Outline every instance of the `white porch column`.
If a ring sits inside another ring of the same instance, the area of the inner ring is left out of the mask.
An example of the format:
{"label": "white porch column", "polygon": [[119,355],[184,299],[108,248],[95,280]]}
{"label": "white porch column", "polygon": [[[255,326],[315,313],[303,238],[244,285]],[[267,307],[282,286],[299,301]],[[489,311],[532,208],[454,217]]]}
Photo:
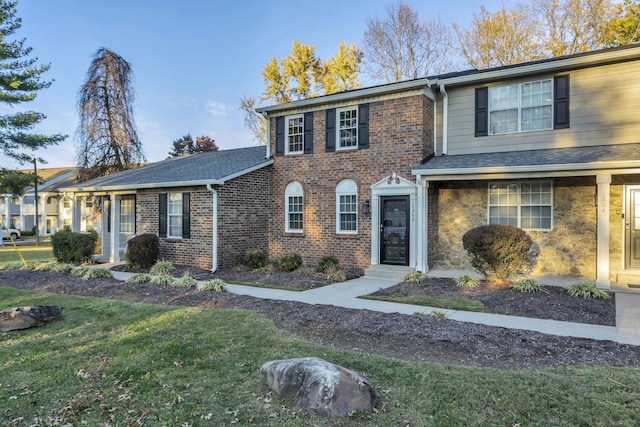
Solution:
{"label": "white porch column", "polygon": [[110,237],[110,252],[109,261],[111,263],[120,261],[120,232],[119,234],[120,226],[120,218],[119,214],[120,210],[120,204],[121,196],[113,193],[110,195],[111,201],[111,222],[110,226],[111,230]]}
{"label": "white porch column", "polygon": [[423,176],[417,176],[416,184],[417,186],[417,219],[416,223],[417,227],[416,237],[417,241],[417,250],[416,271],[424,273],[428,272],[428,237],[428,195],[429,181],[423,180]]}
{"label": "white porch column", "polygon": [[597,254],[596,277],[596,283],[599,287],[607,289],[611,287],[609,276],[609,250],[610,246],[609,242],[610,230],[610,194],[611,174],[599,174],[596,176],[597,190]]}

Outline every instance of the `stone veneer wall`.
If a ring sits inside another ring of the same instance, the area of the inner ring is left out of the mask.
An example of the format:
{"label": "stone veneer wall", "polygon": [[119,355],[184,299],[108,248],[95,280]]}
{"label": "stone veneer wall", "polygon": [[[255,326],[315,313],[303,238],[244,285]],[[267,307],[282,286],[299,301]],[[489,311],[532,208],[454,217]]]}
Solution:
{"label": "stone veneer wall", "polygon": [[[214,186],[218,193],[218,268],[230,268],[242,263],[246,250],[257,249],[267,250],[268,205],[269,191],[268,184],[270,167],[267,167],[236,178],[220,186]],[[190,206],[191,236],[187,239],[176,239],[160,238],[160,257],[181,265],[189,265],[205,269],[212,269],[213,194],[203,186],[185,187],[142,190],[136,195],[136,218],[137,234],[146,233],[158,234],[158,194],[170,192],[190,192]]]}
{"label": "stone veneer wall", "polygon": [[[533,273],[595,278],[596,268],[596,229],[595,180],[592,176],[584,178],[557,178],[553,180],[553,229],[547,232],[541,231],[532,231],[528,232],[540,252]],[[431,243],[434,247],[434,255],[430,262],[431,267],[454,269],[472,268],[467,255],[462,246],[462,236],[470,229],[487,223],[488,181],[475,182],[465,181],[463,182],[443,182],[434,184],[437,202],[435,223],[436,231],[436,241]]]}
{"label": "stone veneer wall", "polygon": [[[371,200],[371,185],[395,172],[398,176],[414,181],[411,170],[417,166],[426,155],[433,152],[433,101],[422,95],[414,95],[406,97],[369,102],[369,149],[325,151],[326,110],[315,111],[313,118],[313,154],[276,156],[273,167],[270,208],[272,214],[269,223],[269,255],[272,260],[278,260],[284,252],[295,251],[301,255],[306,265],[315,266],[322,257],[332,255],[337,257],[343,267],[365,269],[371,264],[371,213],[363,214],[361,208],[364,200]],[[343,179],[352,179],[358,185],[358,233],[354,235],[336,234],[336,186]],[[298,181],[303,186],[303,233],[285,233],[285,189],[288,183]],[[271,118],[271,152],[275,154],[275,118]]]}

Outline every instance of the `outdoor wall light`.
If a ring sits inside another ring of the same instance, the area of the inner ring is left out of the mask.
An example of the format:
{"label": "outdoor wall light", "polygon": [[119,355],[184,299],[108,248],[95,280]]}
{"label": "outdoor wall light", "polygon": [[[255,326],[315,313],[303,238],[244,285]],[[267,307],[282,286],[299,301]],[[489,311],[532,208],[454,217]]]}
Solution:
{"label": "outdoor wall light", "polygon": [[362,213],[365,214],[369,214],[370,212],[370,202],[371,201],[367,200],[363,202],[362,209]]}

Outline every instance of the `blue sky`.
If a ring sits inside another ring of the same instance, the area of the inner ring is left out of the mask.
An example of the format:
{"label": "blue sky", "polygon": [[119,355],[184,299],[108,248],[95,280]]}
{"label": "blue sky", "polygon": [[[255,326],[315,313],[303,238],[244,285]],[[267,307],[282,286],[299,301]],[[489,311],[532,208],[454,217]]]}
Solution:
{"label": "blue sky", "polygon": [[[20,0],[17,15],[22,18],[22,25],[15,37],[25,38],[40,63],[51,63],[51,68],[44,78],[55,80],[50,88],[39,92],[37,99],[21,108],[43,112],[48,117],[34,131],[49,134],[60,133],[69,135],[66,141],[36,154],[49,162],[44,167],[73,166],[75,157],[75,134],[78,122],[76,104],[77,92],[83,82],[93,54],[101,47],[110,48],[133,66],[136,92],[136,124],[149,162],[165,159],[173,141],[189,132],[194,137],[204,135],[212,137],[221,150],[256,145],[244,124],[244,115],[238,108],[242,96],[259,96],[264,88],[261,71],[271,57],[280,59],[289,53],[293,41],[314,45],[318,56],[325,60],[334,55],[340,42],[361,46],[367,19],[384,16],[386,7],[396,0],[327,0],[323,1],[267,0],[224,1],[220,0],[108,0]],[[501,6],[504,1],[492,0],[479,1],[471,0],[426,1],[406,1],[416,9],[423,20],[439,17],[445,24],[454,20],[466,27],[482,4],[491,11]],[[11,168],[24,167],[0,156],[2,166]],[[0,111],[6,111],[6,106],[0,106]],[[360,80],[367,85],[363,74]]]}

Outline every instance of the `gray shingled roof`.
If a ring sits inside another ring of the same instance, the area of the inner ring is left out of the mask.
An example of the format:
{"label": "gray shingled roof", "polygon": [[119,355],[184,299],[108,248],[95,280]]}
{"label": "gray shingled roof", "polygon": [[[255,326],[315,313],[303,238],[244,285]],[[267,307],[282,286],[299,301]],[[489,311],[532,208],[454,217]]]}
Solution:
{"label": "gray shingled roof", "polygon": [[553,168],[555,164],[559,168],[566,165],[581,166],[592,166],[603,163],[636,161],[640,161],[640,144],[620,144],[614,145],[592,146],[552,149],[503,152],[445,156],[435,156],[413,170],[418,174],[423,175],[436,174],[444,172],[459,171],[462,175],[466,169],[485,169],[529,167],[542,166]]}
{"label": "gray shingled roof", "polygon": [[126,189],[165,187],[192,185],[203,185],[207,183],[220,183],[248,172],[271,164],[273,160],[266,158],[266,146],[253,147],[197,153],[181,157],[173,158],[111,175],[82,182],[65,189],[69,191],[92,191]]}

